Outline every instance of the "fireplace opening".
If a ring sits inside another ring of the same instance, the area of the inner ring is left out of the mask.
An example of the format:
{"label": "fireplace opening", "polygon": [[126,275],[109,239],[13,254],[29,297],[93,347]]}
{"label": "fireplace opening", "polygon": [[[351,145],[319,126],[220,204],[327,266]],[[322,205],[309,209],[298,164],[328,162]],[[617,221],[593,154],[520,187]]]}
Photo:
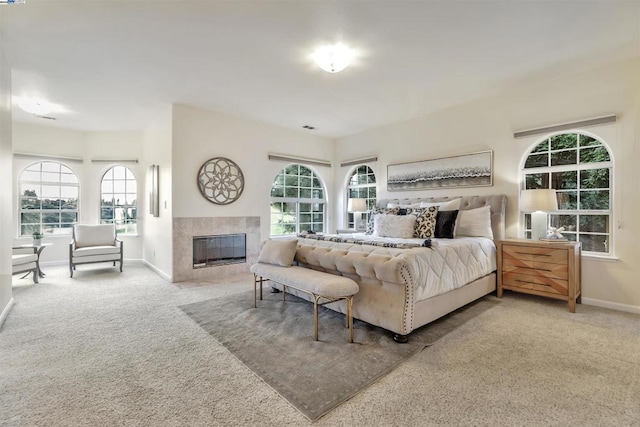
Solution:
{"label": "fireplace opening", "polygon": [[222,265],[246,262],[246,234],[230,234],[226,235],[219,235],[201,236],[193,237],[193,268],[201,268],[218,265]]}

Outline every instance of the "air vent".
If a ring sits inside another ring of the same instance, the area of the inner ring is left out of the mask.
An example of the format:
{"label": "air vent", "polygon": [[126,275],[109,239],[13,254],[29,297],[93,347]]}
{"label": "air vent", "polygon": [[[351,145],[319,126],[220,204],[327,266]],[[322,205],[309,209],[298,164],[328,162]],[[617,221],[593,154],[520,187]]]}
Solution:
{"label": "air vent", "polygon": [[303,125],[302,128],[310,130],[314,130],[315,128],[315,127],[308,125]]}
{"label": "air vent", "polygon": [[38,115],[37,117],[44,119],[51,120],[58,120],[54,117],[48,116],[44,116]]}

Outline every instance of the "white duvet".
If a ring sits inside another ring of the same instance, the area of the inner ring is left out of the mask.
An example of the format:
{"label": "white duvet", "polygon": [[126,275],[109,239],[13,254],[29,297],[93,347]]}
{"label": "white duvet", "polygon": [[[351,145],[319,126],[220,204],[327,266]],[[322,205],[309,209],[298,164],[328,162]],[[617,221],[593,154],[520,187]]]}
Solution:
{"label": "white duvet", "polygon": [[[477,237],[459,237],[454,239],[432,239],[432,248],[415,248],[411,249],[416,255],[416,266],[417,280],[415,296],[416,301],[422,300],[445,293],[465,285],[496,270],[496,247],[492,239]],[[392,243],[402,243],[413,242],[419,245],[423,243],[425,239],[408,239],[384,238],[357,233],[355,234],[340,234],[335,237],[363,240],[380,241]]]}

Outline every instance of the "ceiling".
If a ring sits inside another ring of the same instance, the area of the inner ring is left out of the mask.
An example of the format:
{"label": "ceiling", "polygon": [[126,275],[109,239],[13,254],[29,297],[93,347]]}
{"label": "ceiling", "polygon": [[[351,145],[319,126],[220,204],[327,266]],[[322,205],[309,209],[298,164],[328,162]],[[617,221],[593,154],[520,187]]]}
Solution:
{"label": "ceiling", "polygon": [[[183,104],[335,138],[440,110],[526,82],[576,72],[640,56],[640,1],[527,1],[311,0],[199,1],[181,0],[77,1],[27,0],[25,5],[0,6],[1,38],[7,60],[11,67],[13,96],[36,96],[58,105],[54,121],[40,118],[14,108],[14,120],[81,130],[143,130],[167,104]],[[359,53],[353,64],[342,73],[328,74],[313,64],[309,55],[316,46],[342,41]],[[302,130],[303,125],[315,126],[316,130]]]}

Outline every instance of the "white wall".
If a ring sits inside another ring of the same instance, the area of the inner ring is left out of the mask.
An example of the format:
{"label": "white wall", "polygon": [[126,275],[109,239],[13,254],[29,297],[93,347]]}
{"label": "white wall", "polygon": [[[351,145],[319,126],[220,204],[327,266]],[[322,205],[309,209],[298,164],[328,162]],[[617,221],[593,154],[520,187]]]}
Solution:
{"label": "white wall", "polygon": [[[336,142],[336,161],[341,161],[378,154],[378,161],[372,165],[378,180],[378,198],[416,196],[491,194],[503,193],[508,195],[507,235],[514,237],[520,234],[518,208],[519,170],[523,156],[539,138],[514,139],[512,132],[617,113],[619,118],[617,124],[583,129],[600,137],[610,148],[614,157],[614,223],[620,222],[622,228],[614,230],[614,250],[618,260],[613,262],[584,257],[583,262],[583,298],[589,302],[624,309],[640,311],[640,290],[636,279],[640,274],[640,251],[637,246],[640,230],[637,220],[640,216],[637,188],[640,183],[638,168],[639,156],[638,126],[640,121],[638,110],[639,99],[640,61],[635,60],[585,72],[580,75],[555,78],[530,84],[520,83],[506,93],[435,113],[431,115],[379,128],[341,139]],[[386,192],[386,165],[475,152],[488,149],[494,150],[494,183],[492,187],[404,192]],[[336,170],[336,194],[340,194],[335,213],[341,225],[344,218],[342,203],[347,175],[354,167],[343,167]]]}
{"label": "white wall", "polygon": [[[168,105],[144,131],[143,156],[142,166],[145,171],[144,189],[139,207],[138,218],[143,224],[143,261],[168,281],[172,279],[172,223],[173,211],[172,188],[173,171],[172,158],[172,108]],[[149,179],[148,170],[151,165],[159,165],[159,188],[160,208],[158,217],[153,217],[149,212]]]}
{"label": "white wall", "polygon": [[[143,152],[143,132],[84,132],[30,124],[14,122],[12,126],[13,130],[13,149],[14,153],[36,155],[32,158],[13,157],[13,188],[17,190],[18,184],[17,180],[22,170],[33,163],[40,161],[37,156],[63,157],[58,161],[73,170],[80,180],[79,211],[78,222],[98,224],[100,217],[100,182],[105,171],[116,164],[122,164],[130,168],[136,177],[138,186],[138,199],[144,193],[144,168],[141,164],[112,162],[106,163],[91,163],[97,159],[141,160]],[[42,252],[41,261],[45,265],[50,262],[68,262],[68,244],[71,236],[45,236],[45,242],[54,243]],[[124,260],[142,259],[142,239],[138,236],[120,236],[124,243]],[[13,230],[12,237],[16,244],[31,242],[31,237],[19,237],[19,219],[16,214],[13,220]],[[17,212],[19,200],[16,193],[12,198],[13,210]],[[66,160],[63,158],[79,160]]]}
{"label": "white wall", "polygon": [[[173,217],[184,217],[260,216],[262,240],[268,238],[270,233],[269,222],[270,189],[277,174],[288,163],[267,160],[269,152],[298,157],[331,160],[333,155],[333,145],[330,140],[314,135],[312,131],[297,131],[245,120],[205,110],[174,104],[173,121]],[[197,172],[203,163],[212,157],[227,157],[239,165],[245,178],[244,192],[238,200],[228,205],[217,205],[208,201],[200,194],[196,181]],[[327,188],[329,230],[333,227],[333,172],[331,167],[321,167],[311,166],[313,170],[321,177]]]}
{"label": "white wall", "polygon": [[[12,300],[12,280],[11,245],[14,234],[13,227],[13,213],[12,204],[13,194],[10,187],[0,193],[0,327],[10,308]],[[2,43],[0,43],[0,182],[4,188],[12,179],[12,140],[11,117],[11,72],[10,67],[5,57]],[[4,19],[0,10],[0,27]]]}

